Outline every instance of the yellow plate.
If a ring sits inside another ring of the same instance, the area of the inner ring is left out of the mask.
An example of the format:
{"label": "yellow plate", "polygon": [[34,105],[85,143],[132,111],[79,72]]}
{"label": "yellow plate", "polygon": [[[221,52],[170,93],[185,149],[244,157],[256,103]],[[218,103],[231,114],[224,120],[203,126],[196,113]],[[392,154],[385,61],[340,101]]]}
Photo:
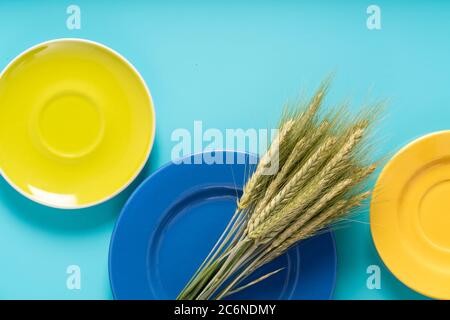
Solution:
{"label": "yellow plate", "polygon": [[155,129],[155,118],[152,100],[147,86],[134,67],[116,52],[100,44],[80,39],[61,39],[42,43],[21,54],[8,65],[0,76],[0,167],[2,175],[15,189],[34,201],[57,208],[82,208],[103,202],[123,190],[138,174],[146,162],[153,142]]}
{"label": "yellow plate", "polygon": [[445,299],[450,299],[450,131],[442,131],[425,136],[409,144],[396,154],[383,170],[377,182],[371,204],[371,231],[377,250],[386,265],[398,279],[411,288],[423,294],[434,298]]}

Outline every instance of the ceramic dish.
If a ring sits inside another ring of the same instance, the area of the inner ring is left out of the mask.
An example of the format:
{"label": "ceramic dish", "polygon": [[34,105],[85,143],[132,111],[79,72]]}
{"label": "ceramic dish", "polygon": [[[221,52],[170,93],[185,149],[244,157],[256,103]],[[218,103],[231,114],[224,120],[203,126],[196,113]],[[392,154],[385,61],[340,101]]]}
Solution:
{"label": "ceramic dish", "polygon": [[396,277],[409,287],[427,296],[450,300],[450,131],[444,131],[425,136],[411,143],[398,152],[386,166],[383,170],[377,182],[371,206],[371,230],[376,247],[383,261]]}
{"label": "ceramic dish", "polygon": [[39,203],[58,208],[82,208],[103,202],[123,190],[138,174],[147,160],[153,143],[155,128],[155,117],[152,100],[146,84],[134,67],[116,52],[100,44],[80,39],[61,39],[42,43],[26,51],[13,60],[2,73],[0,79],[0,167],[3,177],[17,190],[27,197]]}
{"label": "ceramic dish", "polygon": [[[110,245],[109,268],[111,285],[115,299],[174,299],[215,243],[235,210],[237,197],[241,194],[244,181],[256,160],[253,155],[229,152],[215,152],[214,158],[233,160],[231,164],[205,164],[202,153],[186,158],[191,164],[169,164],[160,169],[142,183],[126,204],[117,222]],[[329,231],[304,242],[293,248],[285,255],[261,269],[258,274],[266,273],[282,267],[287,267],[282,272],[252,287],[230,297],[234,299],[329,299],[333,291],[336,273],[336,254],[333,236]]]}

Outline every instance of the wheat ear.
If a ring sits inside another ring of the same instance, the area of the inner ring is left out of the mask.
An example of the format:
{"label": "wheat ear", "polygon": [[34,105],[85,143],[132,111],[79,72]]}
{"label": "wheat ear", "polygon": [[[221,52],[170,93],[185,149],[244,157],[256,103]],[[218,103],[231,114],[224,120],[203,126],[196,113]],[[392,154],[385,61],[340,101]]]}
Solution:
{"label": "wheat ear", "polygon": [[250,233],[256,228],[267,218],[270,213],[275,212],[281,207],[292,200],[301,188],[303,187],[307,180],[311,175],[328,155],[327,150],[335,143],[336,139],[332,137],[327,139],[327,141],[319,147],[300,169],[278,193],[272,199],[259,213],[257,208],[248,225],[248,232]]}
{"label": "wheat ear", "polygon": [[310,137],[306,136],[301,139],[297,142],[281,170],[276,176],[274,180],[269,185],[262,201],[256,206],[255,212],[261,211],[273,197],[277,191],[282,185],[283,180],[289,175],[289,173],[295,169],[295,165],[304,157],[303,155],[308,152],[312,145],[322,136],[329,126],[329,122],[325,121],[319,127]]}
{"label": "wheat ear", "polygon": [[260,160],[257,167],[255,171],[247,182],[243,190],[243,194],[238,203],[238,209],[242,210],[243,209],[248,207],[250,203],[254,202],[255,198],[259,195],[265,184],[263,183],[265,175],[263,174],[266,167],[273,159],[273,157],[278,156],[280,140],[281,142],[287,134],[291,131],[294,124],[294,120],[287,120],[280,129],[279,134],[275,138],[268,150],[263,156]]}
{"label": "wheat ear", "polygon": [[298,216],[295,222],[288,227],[280,234],[274,239],[271,245],[273,248],[277,247],[288,238],[293,234],[298,232],[307,222],[321,211],[324,207],[328,205],[330,201],[340,194],[344,193],[351,184],[353,179],[346,179],[333,186],[331,190],[326,193],[316,202],[309,208],[303,213]]}
{"label": "wheat ear", "polygon": [[290,202],[292,203],[282,210],[277,212],[248,232],[248,236],[256,241],[265,243],[274,237],[278,233],[282,231],[283,227],[291,221],[295,216],[295,211],[301,211],[319,195],[329,182],[333,180],[334,176],[339,170],[339,166],[345,164],[345,160],[355,146],[362,138],[364,130],[361,126],[356,126],[352,131],[340,150],[331,158],[316,178],[311,181],[308,191],[301,195],[293,198],[284,199],[284,202]]}
{"label": "wheat ear", "polygon": [[294,233],[277,247],[272,249],[269,255],[259,265],[259,266],[273,260],[285,252],[291,247],[300,241],[308,238],[317,232],[335,221],[340,217],[345,215],[353,208],[358,206],[366,199],[370,196],[370,192],[368,191],[347,200],[340,200],[334,203],[332,207],[328,208],[311,220],[302,228],[298,232]]}

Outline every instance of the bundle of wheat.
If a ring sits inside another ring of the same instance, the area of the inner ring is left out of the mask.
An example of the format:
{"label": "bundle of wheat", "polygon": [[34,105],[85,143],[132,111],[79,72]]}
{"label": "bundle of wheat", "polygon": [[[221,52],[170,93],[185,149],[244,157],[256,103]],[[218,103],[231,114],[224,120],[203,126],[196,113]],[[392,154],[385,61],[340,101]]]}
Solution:
{"label": "bundle of wheat", "polygon": [[[268,150],[261,158],[255,170],[246,183],[236,211],[222,235],[206,259],[179,295],[177,299],[219,299],[244,289],[280,271],[276,270],[254,281],[244,283],[245,279],[258,268],[276,258],[300,241],[312,236],[322,229],[339,221],[370,196],[370,192],[365,190],[365,182],[377,166],[369,161],[367,136],[380,108],[381,102],[365,108],[358,115],[351,115],[343,106],[324,113],[320,109],[330,81],[325,81],[307,104],[298,104],[285,112],[280,123],[279,132]],[[274,161],[278,161],[278,171],[274,174],[266,174],[268,166]]]}

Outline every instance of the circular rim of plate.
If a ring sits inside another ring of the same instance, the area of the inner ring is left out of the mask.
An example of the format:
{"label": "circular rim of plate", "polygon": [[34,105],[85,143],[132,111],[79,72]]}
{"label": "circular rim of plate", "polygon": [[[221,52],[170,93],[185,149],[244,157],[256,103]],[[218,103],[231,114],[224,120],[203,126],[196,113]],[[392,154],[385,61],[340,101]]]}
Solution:
{"label": "circular rim of plate", "polygon": [[[371,200],[370,209],[370,226],[372,238],[376,249],[383,263],[396,278],[409,288],[425,296],[436,299],[450,299],[450,294],[446,296],[441,295],[438,293],[432,292],[421,286],[416,285],[412,279],[404,275],[403,268],[394,267],[391,263],[391,256],[384,253],[384,245],[382,244],[380,239],[384,237],[379,234],[381,233],[377,228],[375,220],[381,220],[389,214],[385,213],[377,213],[375,208],[380,199],[378,197],[378,191],[385,178],[392,175],[391,168],[395,162],[400,161],[399,158],[412,150],[410,149],[427,141],[427,140],[437,138],[444,135],[449,135],[450,139],[450,130],[442,130],[423,135],[411,141],[398,150],[395,154],[384,167],[377,180],[374,189],[374,193]],[[398,241],[392,241],[397,248],[401,248]],[[402,236],[396,235],[398,239]],[[450,156],[450,149],[448,153]],[[378,217],[374,218],[376,214]]]}
{"label": "circular rim of plate", "polygon": [[[176,164],[170,161],[160,167],[140,183],[140,184],[133,192],[124,205],[117,219],[109,242],[108,261],[108,270],[109,282],[113,298],[114,299],[118,299],[117,289],[113,279],[113,260],[112,258],[113,254],[114,240],[118,231],[121,221],[123,218],[126,211],[134,199],[141,191],[149,181],[159,174],[162,171]],[[331,242],[331,246],[334,253],[334,260],[332,268],[334,273],[330,287],[329,293],[326,299],[331,300],[334,294],[337,281],[338,261],[336,242],[335,236],[331,229],[326,233],[330,236]],[[241,154],[251,157],[255,157],[255,154],[244,152],[229,150],[224,150],[215,150],[211,152],[215,152]],[[184,159],[193,157],[210,152],[199,152],[197,153],[190,154],[179,159],[181,161]]]}
{"label": "circular rim of plate", "polygon": [[125,57],[113,49],[101,43],[92,40],[81,38],[69,38],[57,38],[41,42],[26,49],[16,56],[4,67],[0,73],[0,79],[3,77],[4,73],[18,61],[22,57],[33,50],[42,46],[56,42],[78,42],[87,44],[97,46],[105,50],[109,53],[115,56],[134,72],[139,80],[142,84],[149,99],[150,103],[149,105],[152,116],[151,130],[149,143],[147,147],[146,153],[141,165],[126,183],[120,188],[108,196],[93,202],[81,205],[64,206],[42,200],[26,193],[13,182],[3,171],[0,163],[0,174],[11,187],[25,197],[32,201],[48,207],[66,210],[74,210],[92,207],[108,201],[115,197],[123,191],[136,179],[147,163],[154,145],[156,129],[156,114],[154,106],[154,102],[149,88],[145,80],[135,66]]}

